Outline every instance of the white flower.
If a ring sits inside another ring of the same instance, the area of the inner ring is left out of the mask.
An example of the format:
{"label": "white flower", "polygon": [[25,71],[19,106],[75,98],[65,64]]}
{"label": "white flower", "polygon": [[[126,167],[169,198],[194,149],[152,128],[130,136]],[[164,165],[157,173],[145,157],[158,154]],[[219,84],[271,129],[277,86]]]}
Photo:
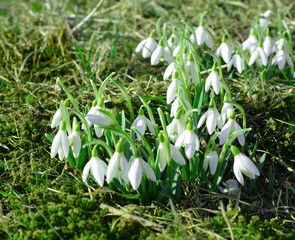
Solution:
{"label": "white flower", "polygon": [[156,177],[153,170],[149,165],[149,164],[144,161],[141,157],[137,157],[131,162],[131,166],[128,175],[131,185],[134,190],[137,190],[140,184],[142,179],[143,173],[145,173],[149,179],[150,180],[155,182],[156,181]]}
{"label": "white flower", "polygon": [[[140,109],[138,117],[135,119],[131,126],[131,129],[136,128],[142,136],[143,134],[144,136],[146,129],[147,127],[151,133],[151,134],[155,135],[155,131],[153,125],[151,121],[143,115],[143,111],[144,110]],[[137,138],[140,142],[141,138],[140,135],[136,133],[137,137]]]}
{"label": "white flower", "polygon": [[164,58],[169,64],[174,61],[168,49],[163,46],[163,42],[162,39],[161,39],[158,46],[157,47],[154,51],[151,56],[151,65],[155,65],[159,64],[161,58]]}
{"label": "white flower", "polygon": [[186,111],[190,109],[192,109],[192,107],[191,105],[186,98],[186,97],[181,94],[181,92],[178,92],[178,94],[174,100],[171,106],[170,116],[172,117],[176,116],[178,110],[181,105],[184,109]]}
{"label": "white flower", "polygon": [[104,129],[103,129],[98,125],[94,124],[94,129],[96,137],[99,138],[103,135]]}
{"label": "white flower", "polygon": [[237,69],[240,74],[243,72],[244,68],[244,61],[242,57],[238,54],[234,54],[228,64],[227,69],[228,73],[231,69],[233,65],[236,69]]}
{"label": "white flower", "polygon": [[187,77],[190,81],[191,78],[193,82],[196,86],[198,83],[198,77],[197,73],[196,66],[193,59],[191,54],[190,54],[187,61],[185,65],[185,70]]}
{"label": "white flower", "polygon": [[234,173],[237,179],[240,183],[242,185],[244,185],[244,179],[242,173],[248,177],[252,179],[255,179],[255,177],[260,175],[259,171],[253,162],[245,155],[239,152],[238,148],[234,146],[231,146],[231,150],[234,156],[234,163],[233,167]]}
{"label": "white flower", "polygon": [[173,32],[169,38],[168,38],[167,42],[169,47],[173,49],[175,49],[175,48],[179,42],[179,37],[174,33]]}
{"label": "white flower", "polygon": [[223,194],[233,195],[237,195],[239,191],[239,185],[237,181],[233,179],[231,179],[227,180],[228,181],[222,183],[224,187],[225,188],[219,187],[220,192],[225,193]]}
{"label": "white flower", "polygon": [[255,62],[260,66],[262,65],[267,66],[268,60],[267,56],[264,51],[262,47],[260,46],[259,46],[252,52],[248,65],[250,66]]}
{"label": "white flower", "polygon": [[178,72],[174,72],[171,83],[170,84],[167,89],[166,97],[166,101],[168,105],[169,104],[175,99],[177,95],[177,91],[179,87]]}
{"label": "white flower", "polygon": [[205,83],[205,91],[208,92],[211,85],[212,85],[214,92],[218,95],[220,91],[221,86],[220,85],[220,78],[217,72],[215,67],[213,65],[213,68],[211,72],[208,76]]}
{"label": "white flower", "polygon": [[173,62],[171,62],[166,69],[164,73],[163,79],[165,80],[169,78],[175,70],[175,63]]}
{"label": "white flower", "polygon": [[251,52],[249,53],[255,52],[253,51],[257,48],[258,44],[258,40],[253,33],[254,32],[251,32],[249,37],[242,43],[242,47],[243,51],[248,50]]}
{"label": "white flower", "polygon": [[233,111],[233,107],[230,103],[224,102],[224,104],[221,111],[221,116],[223,120],[223,124],[225,121],[227,117],[228,119]]}
{"label": "white flower", "polygon": [[51,128],[53,128],[60,125],[62,118],[61,110],[62,109],[58,108],[54,115],[52,119],[51,126]]}
{"label": "white flower", "polygon": [[215,55],[219,57],[221,56],[225,63],[229,63],[229,62],[231,58],[232,53],[233,55],[233,49],[229,44],[225,42],[225,40],[224,38],[221,44],[217,49],[215,53]]}
{"label": "white flower", "polygon": [[111,158],[108,164],[106,173],[106,177],[107,183],[110,183],[113,179],[114,177],[123,179],[123,180],[127,185],[129,182],[128,176],[129,168],[129,164],[123,153],[122,141],[120,140],[117,145],[116,148],[116,150],[114,154]]}
{"label": "white flower", "polygon": [[183,120],[181,117],[176,116],[167,127],[167,131],[169,139],[173,142],[175,142],[180,134],[183,133],[184,129]]}
{"label": "white flower", "polygon": [[76,159],[79,155],[81,148],[81,139],[78,131],[74,130],[73,131],[68,137],[69,143],[72,148],[73,154],[73,155]]}
{"label": "white flower", "polygon": [[57,153],[58,153],[60,161],[61,160],[64,158],[67,158],[69,154],[69,142],[67,134],[65,129],[66,127],[66,123],[63,121],[62,121],[59,129],[53,140],[51,148],[51,158],[54,158]]}
{"label": "white flower", "polygon": [[214,105],[215,104],[210,104],[209,108],[201,117],[198,122],[197,127],[198,128],[200,128],[206,120],[206,125],[209,135],[211,135],[215,130],[217,125],[220,128],[222,128],[223,124],[223,120],[220,113],[218,111]]}
{"label": "white flower", "polygon": [[[231,133],[233,132],[241,129],[240,125],[236,122],[234,112],[232,112],[232,113],[226,124],[222,127],[220,134],[220,143],[221,145],[225,143]],[[238,140],[241,146],[244,146],[245,142],[245,137],[243,133],[238,136]],[[234,140],[233,138],[232,142]]]}
{"label": "white flower", "polygon": [[98,103],[97,103],[96,99],[93,104],[93,105],[88,112],[85,117],[85,118],[90,126],[93,124],[100,126],[108,126],[113,124],[113,120],[107,115],[102,112],[104,110],[102,106],[103,106],[104,102],[103,98],[101,98]]}
{"label": "white flower", "polygon": [[263,49],[267,57],[272,53],[276,51],[277,47],[274,41],[271,37],[267,35],[264,40],[263,45]]}
{"label": "white flower", "polygon": [[102,187],[103,187],[104,183],[104,179],[107,171],[107,167],[106,163],[97,156],[97,151],[95,150],[93,150],[92,156],[91,158],[84,167],[82,175],[82,178],[83,182],[86,182],[89,175],[89,173],[91,173],[97,183]]}
{"label": "white flower", "polygon": [[192,129],[193,129],[192,124],[189,122],[187,125],[186,130],[178,136],[178,137],[175,143],[175,147],[181,148],[179,147],[185,147],[185,154],[188,159],[191,159],[196,151],[198,151],[200,147],[200,142],[198,137],[194,132]]}
{"label": "white flower", "polygon": [[289,54],[290,54],[290,50],[289,47],[288,42],[285,38],[281,38],[277,41],[276,42],[277,49],[284,49],[284,51],[288,53]]}
{"label": "white flower", "polygon": [[141,41],[137,46],[135,50],[136,53],[142,52],[142,54],[143,58],[147,58],[150,57],[156,48],[157,47],[157,43],[151,36]]}
{"label": "white flower", "polygon": [[267,10],[267,11],[261,14],[260,15],[259,22],[259,26],[264,27],[269,25],[270,23],[271,25],[271,22],[269,18],[271,13],[273,12],[271,10]]}
{"label": "white flower", "polygon": [[[159,136],[159,145],[157,151],[157,161],[160,171],[163,172],[167,164],[168,158],[167,153],[168,149],[166,149],[164,141],[163,133],[160,133]],[[172,160],[181,165],[185,165],[186,164],[185,160],[179,151],[179,149],[171,144],[170,145],[170,152]]]}
{"label": "white flower", "polygon": [[212,151],[210,151],[207,155],[204,160],[203,167],[206,172],[207,169],[209,165],[210,167],[210,171],[211,175],[214,175],[216,171],[218,163],[218,158],[219,160],[217,152],[214,150]]}
{"label": "white flower", "polygon": [[195,31],[195,33],[190,36],[190,38],[191,42],[195,43],[196,41],[199,46],[200,46],[204,44],[204,42],[207,46],[208,47],[212,49],[212,39],[211,35],[205,27],[201,25]]}
{"label": "white flower", "polygon": [[289,54],[283,50],[282,49],[278,51],[274,57],[272,61],[272,65],[278,65],[279,69],[281,70],[285,67],[286,61],[287,63],[291,68],[293,65],[293,63],[291,58]]}

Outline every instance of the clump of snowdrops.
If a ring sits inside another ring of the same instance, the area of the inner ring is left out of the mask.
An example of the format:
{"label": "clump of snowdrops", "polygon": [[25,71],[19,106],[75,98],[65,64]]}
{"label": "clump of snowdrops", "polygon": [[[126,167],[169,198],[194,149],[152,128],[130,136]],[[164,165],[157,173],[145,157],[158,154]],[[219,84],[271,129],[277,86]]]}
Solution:
{"label": "clump of snowdrops", "polygon": [[[154,200],[159,201],[164,198],[179,201],[183,192],[183,186],[189,183],[214,191],[218,191],[225,194],[238,195],[242,188],[252,190],[263,166],[264,156],[257,165],[248,156],[246,136],[251,129],[247,128],[246,115],[242,106],[235,101],[236,97],[232,93],[224,76],[229,73],[238,76],[250,74],[254,71],[273,72],[278,68],[286,77],[293,73],[292,47],[290,31],[282,18],[276,26],[270,20],[271,11],[262,14],[253,25],[248,38],[241,43],[234,41],[226,30],[220,44],[216,44],[213,31],[206,26],[203,14],[197,28],[193,27],[183,22],[176,24],[168,23],[162,24],[158,23],[155,31],[137,45],[135,52],[150,61],[151,65],[165,67],[162,78],[167,82],[166,103],[167,107],[153,110],[143,96],[137,95],[142,104],[136,114],[126,90],[113,73],[106,78],[97,90],[96,82],[91,81],[95,95],[91,108],[87,106],[81,109],[74,96],[68,90],[60,79],[59,83],[69,98],[62,101],[51,122],[51,128],[58,128],[52,143],[51,155],[53,159],[57,154],[60,160],[67,159],[70,165],[81,170],[82,180],[89,186],[108,187],[130,198],[136,198],[147,204]],[[112,103],[105,95],[105,89],[110,82],[118,87],[124,96],[127,108],[113,115]]]}

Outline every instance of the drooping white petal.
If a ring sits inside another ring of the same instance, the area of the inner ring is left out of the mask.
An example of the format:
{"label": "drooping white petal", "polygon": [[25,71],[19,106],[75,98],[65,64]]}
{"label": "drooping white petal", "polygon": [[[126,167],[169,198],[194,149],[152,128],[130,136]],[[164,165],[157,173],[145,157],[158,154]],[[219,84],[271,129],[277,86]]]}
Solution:
{"label": "drooping white petal", "polygon": [[153,38],[149,37],[148,36],[147,40],[143,46],[142,53],[143,58],[147,58],[150,57],[156,48],[157,47],[157,43]]}
{"label": "drooping white petal", "polygon": [[171,62],[166,69],[164,73],[164,75],[163,79],[165,80],[169,78],[172,74],[175,68],[175,66],[174,62]]}
{"label": "drooping white petal", "polygon": [[200,128],[203,124],[207,118],[208,114],[208,110],[209,111],[208,109],[201,117],[198,122],[197,127],[198,128]]}
{"label": "drooping white petal", "polygon": [[239,181],[241,185],[244,185],[244,179],[240,169],[239,162],[240,161],[235,159],[234,162],[233,167],[234,173],[238,181],[238,183]]}
{"label": "drooping white petal", "polygon": [[110,183],[113,179],[114,177],[118,175],[120,161],[120,154],[121,153],[115,152],[113,156],[111,158],[107,167],[106,177],[107,183]]}
{"label": "drooping white petal", "polygon": [[159,64],[161,56],[162,56],[163,51],[163,47],[161,46],[157,46],[157,47],[153,53],[152,52],[151,59],[151,65],[155,65]]}
{"label": "drooping white petal", "polygon": [[83,169],[82,178],[83,182],[87,182],[87,179],[89,175],[91,166],[92,164],[93,163],[89,160],[86,164]]}
{"label": "drooping white petal", "polygon": [[244,61],[240,55],[236,55],[236,57],[235,64],[237,69],[240,74],[243,72],[244,68]]}
{"label": "drooping white petal", "polygon": [[235,61],[236,57],[236,55],[234,55],[228,63],[227,68],[227,72],[229,72],[231,70],[232,66]]}
{"label": "drooping white petal", "polygon": [[243,173],[247,176],[253,179],[255,178],[255,175],[258,176],[260,175],[259,171],[256,166],[248,157],[243,154],[239,153],[236,157],[238,157],[240,161],[240,167]]}
{"label": "drooping white petal", "polygon": [[211,72],[212,76],[211,75],[212,82],[211,80],[212,87],[215,93],[218,95],[220,91],[220,79],[218,73],[215,71],[213,71]]}
{"label": "drooping white petal", "polygon": [[53,128],[60,125],[62,118],[62,116],[60,108],[58,109],[57,110],[54,115],[51,123],[51,128]]}
{"label": "drooping white petal", "polygon": [[216,171],[218,163],[218,155],[216,151],[212,151],[214,152],[211,152],[210,157],[210,171],[211,175],[214,175]]}
{"label": "drooping white petal", "polygon": [[123,180],[126,184],[129,184],[128,171],[129,173],[130,166],[127,160],[124,155],[121,155],[119,161],[120,159],[120,164],[121,176]]}
{"label": "drooping white petal", "polygon": [[172,81],[169,86],[167,90],[166,99],[167,103],[169,104],[176,98],[177,92],[177,79],[172,79]]}
{"label": "drooping white petal", "polygon": [[229,136],[232,130],[232,126],[233,122],[232,119],[229,119],[227,123],[225,124],[221,130],[220,135],[220,145],[223,145],[225,143]]}
{"label": "drooping white petal", "polygon": [[166,151],[164,145],[164,143],[160,142],[158,148],[159,160],[158,164],[159,162],[159,168],[161,172],[163,172],[167,164],[167,158]]}
{"label": "drooping white petal", "polygon": [[128,173],[128,177],[130,181],[131,185],[134,190],[137,190],[141,182],[142,178],[142,172],[143,172],[141,160],[140,158],[135,158],[134,161],[133,161]]}
{"label": "drooping white petal", "polygon": [[153,170],[150,165],[141,159],[143,168],[145,172],[145,173],[149,179],[150,180],[155,182],[156,181],[156,177]]}
{"label": "drooping white petal", "polygon": [[[240,134],[238,137],[238,140],[241,146],[244,146],[245,144],[245,138],[244,134]],[[241,129],[240,125],[235,121],[234,122],[234,130],[236,131]]]}
{"label": "drooping white petal", "polygon": [[62,139],[61,134],[61,133],[62,132],[58,131],[53,140],[51,148],[51,158],[54,158],[58,152],[59,149],[61,144]]}
{"label": "drooping white petal", "polygon": [[149,119],[144,116],[143,116],[145,123],[147,126],[151,134],[155,135],[155,131],[152,123]]}
{"label": "drooping white petal", "polygon": [[185,165],[186,164],[185,160],[182,155],[179,151],[179,149],[171,144],[170,143],[171,156],[173,160],[177,163],[181,165]]}
{"label": "drooping white petal", "polygon": [[187,130],[184,131],[184,132],[179,135],[175,143],[175,147],[176,147],[180,148],[183,144],[185,140]]}
{"label": "drooping white petal", "polygon": [[96,137],[99,138],[103,135],[104,129],[100,128],[98,125],[94,124],[94,129]]}
{"label": "drooping white petal", "polygon": [[78,133],[76,132],[75,136],[73,140],[73,146],[72,144],[73,154],[75,158],[78,157],[81,149],[81,139]]}
{"label": "drooping white petal", "polygon": [[107,167],[105,163],[103,161],[96,157],[97,158],[92,159],[92,164],[91,168],[92,174],[96,182],[103,188],[104,182],[105,171]]}
{"label": "drooping white petal", "polygon": [[85,118],[86,118],[86,120],[93,124],[95,124],[101,126],[108,126],[112,124],[112,123],[111,119],[106,116],[102,114],[90,114],[88,113]]}
{"label": "drooping white petal", "polygon": [[144,44],[146,43],[147,39],[145,39],[141,41],[140,42],[137,46],[135,50],[136,53],[138,53],[142,51],[143,49]]}
{"label": "drooping white petal", "polygon": [[68,137],[65,130],[61,130],[61,135],[62,141],[61,139],[62,146],[61,146],[65,157],[67,158],[69,154],[69,142]]}
{"label": "drooping white petal", "polygon": [[213,110],[209,110],[208,113],[207,118],[206,125],[209,135],[211,135],[214,131],[216,127],[217,120],[216,115],[215,115]]}

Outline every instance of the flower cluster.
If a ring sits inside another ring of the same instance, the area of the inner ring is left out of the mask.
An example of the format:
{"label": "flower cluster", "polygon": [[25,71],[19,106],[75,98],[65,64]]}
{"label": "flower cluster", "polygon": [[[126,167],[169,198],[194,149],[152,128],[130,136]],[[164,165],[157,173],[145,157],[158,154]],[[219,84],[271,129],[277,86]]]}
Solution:
{"label": "flower cluster", "polygon": [[[244,74],[245,68],[255,64],[259,67],[273,68],[276,64],[281,71],[288,65],[293,67],[292,51],[288,35],[283,34],[279,40],[274,41],[268,28],[271,23],[269,11],[261,15],[259,22],[253,27],[247,40],[240,44],[234,44],[228,33],[223,37],[220,45],[216,47],[212,32],[204,24],[203,15],[198,27],[193,31],[185,25],[178,31],[174,27],[169,36],[161,35],[157,43],[154,31],[137,45],[135,51],[145,59],[150,58],[151,65],[167,65],[162,75],[167,84],[166,101],[168,108],[157,108],[157,112],[153,111],[144,97],[138,95],[142,103],[136,117],[128,93],[121,84],[110,75],[96,90],[95,82],[91,82],[96,95],[91,107],[81,111],[78,104],[60,80],[59,82],[70,99],[61,103],[52,120],[51,128],[60,127],[52,142],[51,157],[58,155],[60,160],[65,158],[82,172],[82,181],[87,182],[90,176],[102,188],[105,184],[125,194],[137,191],[141,199],[157,199],[163,191],[169,195],[178,196],[180,179],[186,181],[197,180],[202,186],[214,191],[230,194],[237,194],[241,186],[247,185],[246,175],[249,179],[254,179],[261,174],[254,163],[243,153],[246,142],[246,133],[251,130],[246,127],[246,116],[242,107],[236,101],[224,77],[234,66],[239,74]],[[128,107],[116,115],[104,105],[104,90],[110,80],[122,91]],[[233,174],[235,179],[223,180],[224,176]],[[223,70],[222,62],[226,63],[227,71]],[[129,110],[128,120],[124,111]],[[209,65],[210,69],[204,68]]]}

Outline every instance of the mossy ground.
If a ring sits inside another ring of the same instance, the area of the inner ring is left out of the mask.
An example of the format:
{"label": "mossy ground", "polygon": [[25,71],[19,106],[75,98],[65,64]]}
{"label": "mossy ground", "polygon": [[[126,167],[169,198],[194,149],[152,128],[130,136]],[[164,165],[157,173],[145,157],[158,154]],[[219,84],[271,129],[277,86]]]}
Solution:
{"label": "mossy ground", "polygon": [[[139,206],[136,201],[128,200],[106,189],[98,189],[91,199],[86,186],[81,181],[81,173],[56,159],[50,159],[50,143],[44,135],[52,132],[49,122],[60,101],[66,97],[57,84],[56,77],[61,78],[81,103],[90,104],[93,99],[93,94],[89,79],[95,79],[98,85],[110,72],[117,72],[116,78],[124,84],[131,96],[138,90],[143,95],[164,95],[167,83],[162,82],[162,68],[150,67],[148,63],[134,54],[134,49],[141,36],[147,36],[155,26],[157,20],[161,17],[163,22],[184,20],[189,23],[196,26],[203,11],[208,11],[209,26],[215,31],[219,40],[226,27],[235,39],[242,40],[248,35],[251,21],[259,12],[280,7],[294,33],[294,20],[295,13],[293,1],[217,1],[213,0],[207,1],[104,1],[102,5],[88,21],[73,33],[71,31],[97,4],[92,1],[63,1],[51,0],[51,10],[46,10],[43,5],[45,1],[10,1],[2,0],[0,4],[0,57],[0,105],[0,239],[169,239],[230,238],[231,234],[237,239],[295,239],[294,199],[295,195],[294,149],[295,90],[284,78],[268,76],[266,81],[251,79],[230,79],[233,89],[240,94],[238,101],[246,108],[248,124],[253,130],[248,136],[249,141],[257,145],[257,158],[266,152],[267,159],[253,196],[242,195],[240,203],[240,212],[233,212],[228,209],[230,200],[218,194],[212,195],[194,186],[187,186],[191,189],[179,206],[156,204],[152,207]],[[110,94],[115,100],[120,97],[112,89],[108,89]],[[222,214],[220,201],[224,202],[226,214]],[[135,106],[139,103],[134,95]],[[269,177],[275,175],[273,180]],[[77,6],[78,10],[72,10]]]}

